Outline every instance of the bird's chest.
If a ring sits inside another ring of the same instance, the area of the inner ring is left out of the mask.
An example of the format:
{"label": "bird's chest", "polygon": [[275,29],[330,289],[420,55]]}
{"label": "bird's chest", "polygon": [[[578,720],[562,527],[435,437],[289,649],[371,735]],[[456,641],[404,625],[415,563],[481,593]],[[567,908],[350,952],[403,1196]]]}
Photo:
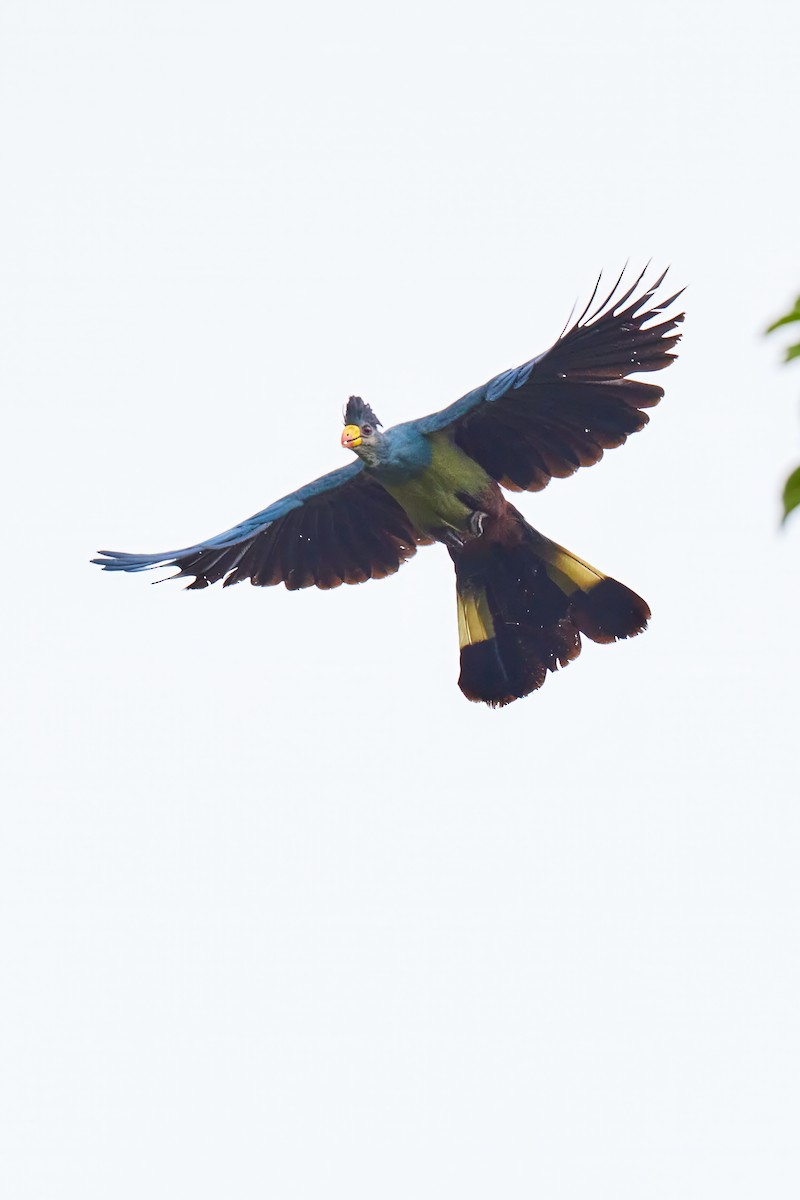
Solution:
{"label": "bird's chest", "polygon": [[470,513],[476,508],[475,500],[491,486],[492,481],[484,470],[450,441],[446,436],[435,435],[430,438],[430,458],[426,465],[403,478],[382,479],[383,486],[398,502],[421,531],[435,535],[445,529],[465,530]]}

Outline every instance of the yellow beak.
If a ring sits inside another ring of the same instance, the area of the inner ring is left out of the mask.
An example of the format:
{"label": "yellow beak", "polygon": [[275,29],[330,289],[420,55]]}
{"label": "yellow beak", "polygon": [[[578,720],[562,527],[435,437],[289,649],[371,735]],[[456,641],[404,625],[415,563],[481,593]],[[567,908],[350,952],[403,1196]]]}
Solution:
{"label": "yellow beak", "polygon": [[343,447],[350,449],[354,449],[361,445],[362,441],[361,431],[359,427],[353,424],[345,426],[341,438],[341,443]]}

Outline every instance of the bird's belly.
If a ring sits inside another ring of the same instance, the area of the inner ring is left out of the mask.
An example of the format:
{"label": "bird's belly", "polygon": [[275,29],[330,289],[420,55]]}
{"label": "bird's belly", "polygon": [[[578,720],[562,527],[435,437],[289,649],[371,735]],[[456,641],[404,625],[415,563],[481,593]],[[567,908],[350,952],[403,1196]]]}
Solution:
{"label": "bird's belly", "polygon": [[474,461],[445,437],[435,435],[431,438],[432,452],[429,465],[413,477],[402,482],[384,483],[385,488],[398,502],[421,531],[437,537],[447,530],[466,530],[469,516],[476,508],[478,498],[493,487],[491,477]]}
{"label": "bird's belly", "polygon": [[463,530],[466,526],[467,519],[471,509],[450,491],[439,486],[436,480],[416,479],[407,483],[398,485],[385,485],[388,490],[406,512],[416,527],[425,533],[434,534],[443,529]]}

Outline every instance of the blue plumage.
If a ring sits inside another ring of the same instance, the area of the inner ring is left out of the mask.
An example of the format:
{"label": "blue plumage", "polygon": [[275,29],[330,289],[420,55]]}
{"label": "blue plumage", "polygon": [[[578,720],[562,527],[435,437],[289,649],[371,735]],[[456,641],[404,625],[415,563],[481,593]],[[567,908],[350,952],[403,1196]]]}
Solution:
{"label": "blue plumage", "polygon": [[99,551],[101,557],[91,560],[105,570],[134,572],[178,564],[180,559],[208,550],[222,550],[251,539],[308,502],[344,485],[359,475],[364,469],[363,462],[357,461],[322,476],[272,504],[228,530],[193,546],[161,553],[138,554],[108,551]]}

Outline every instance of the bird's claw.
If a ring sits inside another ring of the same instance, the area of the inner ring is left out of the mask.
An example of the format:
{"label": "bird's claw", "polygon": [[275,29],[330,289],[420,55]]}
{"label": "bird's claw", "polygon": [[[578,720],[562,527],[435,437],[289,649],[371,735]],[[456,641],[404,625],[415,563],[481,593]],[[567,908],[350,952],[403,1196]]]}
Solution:
{"label": "bird's claw", "polygon": [[476,539],[482,535],[483,529],[487,514],[479,510],[471,512],[468,521],[468,528],[471,533]]}
{"label": "bird's claw", "polygon": [[484,511],[476,510],[469,514],[464,530],[457,530],[453,528],[447,528],[443,533],[441,539],[448,547],[454,550],[461,550],[469,542],[478,539],[482,534],[487,515]]}

